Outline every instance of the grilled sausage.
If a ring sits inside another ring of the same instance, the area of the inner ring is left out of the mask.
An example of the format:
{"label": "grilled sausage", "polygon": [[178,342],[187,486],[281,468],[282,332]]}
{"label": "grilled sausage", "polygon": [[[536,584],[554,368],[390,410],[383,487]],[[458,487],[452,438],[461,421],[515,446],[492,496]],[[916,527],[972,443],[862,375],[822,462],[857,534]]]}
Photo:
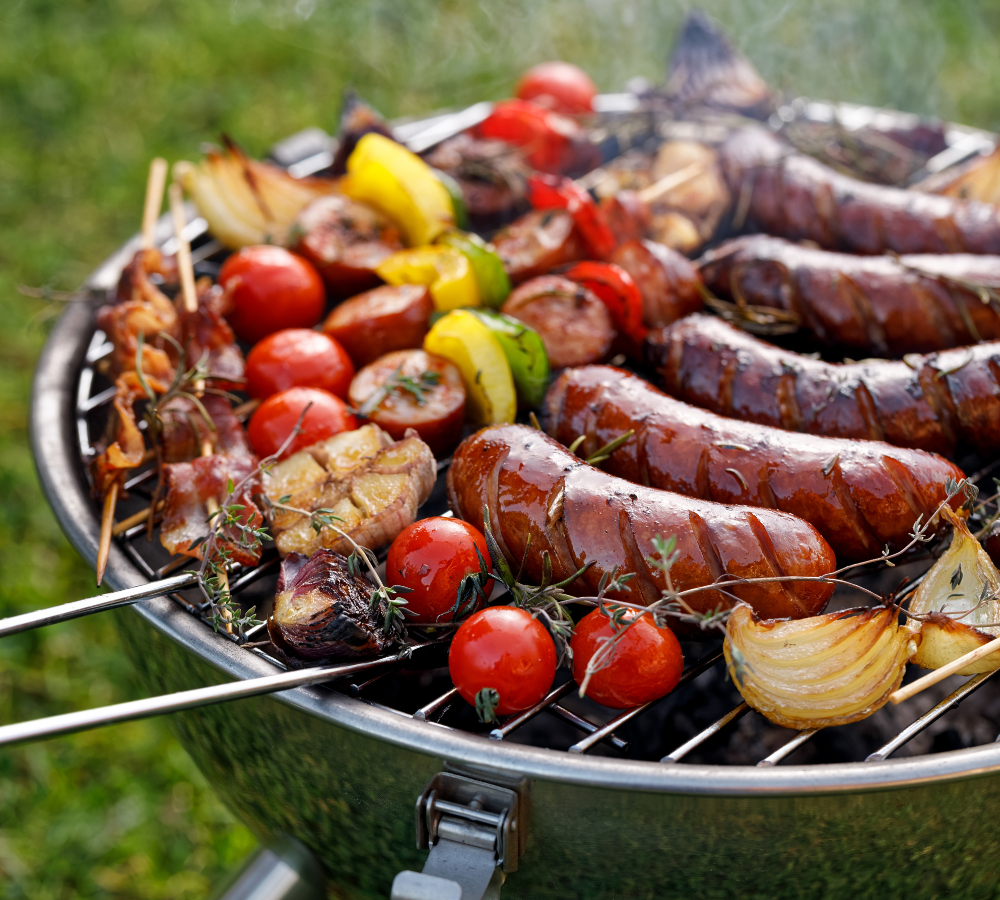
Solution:
{"label": "grilled sausage", "polygon": [[298,238],[294,249],[314,264],[326,283],[330,296],[336,298],[348,297],[376,286],[382,282],[375,270],[382,261],[402,247],[398,230],[373,209],[340,194],[332,194],[315,200],[299,214],[292,232]]}
{"label": "grilled sausage", "polygon": [[609,260],[627,271],[639,287],[643,300],[643,324],[650,328],[666,325],[690,313],[701,310],[703,303],[699,287],[701,278],[696,268],[687,258],[663,244],[645,240],[634,240],[622,244],[614,250]]}
{"label": "grilled sausage", "polygon": [[336,306],[323,323],[322,330],[342,345],[357,367],[362,367],[392,351],[421,347],[434,308],[429,289],[422,285],[384,285],[348,299]]}
{"label": "grilled sausage", "polygon": [[610,350],[615,336],[615,331],[607,308],[593,293],[581,285],[561,276],[543,276],[522,284],[511,293],[502,306],[502,312],[523,322],[538,333],[542,340],[552,368],[559,368],[596,362],[604,358]]}
{"label": "grilled sausage", "polygon": [[556,266],[587,258],[587,248],[570,214],[563,210],[537,210],[525,214],[493,238],[495,250],[513,284],[517,285],[531,278],[546,274]]}
{"label": "grilled sausage", "polygon": [[809,521],[830,544],[841,564],[878,556],[887,544],[893,551],[906,545],[917,517],[927,520],[946,497],[946,479],[960,480],[965,476],[958,467],[937,455],[871,442],[802,435],[717,416],[667,396],[635,375],[605,365],[566,370],[551,386],[544,402],[544,426],[550,435],[567,446],[583,434],[579,452],[586,457],[632,428],[637,432],[600,465],[610,473],[636,483],[717,502],[779,509]]}
{"label": "grilled sausage", "polygon": [[812,158],[796,152],[767,132],[744,130],[731,137],[720,149],[720,164],[734,200],[737,226],[744,217],[753,229],[794,240],[808,239],[825,248],[864,254],[897,253],[953,253],[1000,254],[1000,209],[991,205],[863,182],[839,173]]}
{"label": "grilled sausage", "polygon": [[868,354],[898,356],[911,352],[928,352],[1000,338],[1000,311],[994,303],[984,304],[970,283],[1000,290],[1000,257],[964,254],[862,257],[803,247],[778,238],[756,235],[733,239],[706,253],[698,262],[702,279],[713,293],[760,306],[780,308],[797,314],[804,326],[822,343]]}
{"label": "grilled sausage", "polygon": [[868,360],[849,364],[827,363],[784,350],[755,338],[712,316],[694,315],[650,334],[646,347],[647,356],[668,394],[722,415],[795,431],[832,437],[871,439],[952,456],[959,450],[971,449],[993,456],[1000,445],[1000,341],[923,356],[914,355],[903,361]]}
{"label": "grilled sausage", "polygon": [[[795,516],[774,510],[727,506],[633,484],[587,465],[548,436],[524,425],[489,426],[464,441],[455,452],[447,477],[449,502],[455,514],[483,530],[483,508],[487,506],[491,529],[505,557],[516,569],[524,558],[524,580],[540,583],[546,553],[551,561],[553,581],[571,577],[582,565],[592,564],[567,590],[582,597],[594,595],[605,572],[636,573],[617,598],[645,605],[657,601],[666,585],[664,573],[646,560],[655,553],[654,538],[676,536],[678,556],[669,573],[677,591],[709,585],[724,574],[736,577],[820,576],[834,570],[834,552],[813,527]],[[811,581],[775,581],[756,584],[731,584],[725,591],[701,591],[685,598],[694,609],[702,612],[743,599],[762,617],[797,618],[818,614],[828,600],[834,585]]]}

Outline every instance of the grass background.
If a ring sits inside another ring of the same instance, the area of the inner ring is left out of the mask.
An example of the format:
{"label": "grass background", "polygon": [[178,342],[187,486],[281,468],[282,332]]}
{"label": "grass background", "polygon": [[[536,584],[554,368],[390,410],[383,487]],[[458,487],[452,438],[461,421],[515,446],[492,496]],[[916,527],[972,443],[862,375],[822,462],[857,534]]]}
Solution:
{"label": "grass background", "polygon": [[[616,90],[635,74],[657,81],[686,4],[646,0],[498,0],[494,2],[407,0],[8,0],[0,5],[0,425],[0,616],[87,595],[93,582],[46,508],[32,469],[26,427],[31,371],[56,306],[18,294],[18,284],[70,289],[137,228],[149,157],[190,158],[201,143],[227,131],[258,155],[276,140],[309,124],[334,129],[342,89],[350,82],[388,115],[419,114],[435,107],[506,95],[520,70],[545,58],[564,58],[585,66],[603,90]],[[162,721],[147,721],[0,752],[0,898],[202,898],[253,848],[253,837],[220,805]],[[703,5],[724,24],[770,82],[788,92],[914,110],[996,130],[1000,127],[1000,1],[972,0],[708,0]],[[0,721],[9,722],[128,699],[134,694],[111,624],[100,616],[13,638],[0,645]]]}

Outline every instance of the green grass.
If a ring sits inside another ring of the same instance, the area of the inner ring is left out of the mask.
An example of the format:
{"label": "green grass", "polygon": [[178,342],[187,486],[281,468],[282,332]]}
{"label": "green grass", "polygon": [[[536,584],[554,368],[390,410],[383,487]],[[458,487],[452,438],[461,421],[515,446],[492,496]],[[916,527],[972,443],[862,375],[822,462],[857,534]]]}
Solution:
{"label": "green grass", "polygon": [[[297,128],[318,124],[333,130],[342,89],[349,81],[388,115],[417,114],[442,105],[504,95],[521,69],[544,58],[561,57],[585,65],[604,90],[616,90],[633,74],[657,80],[683,6],[650,0],[507,0],[479,5],[459,0],[339,0],[9,0],[0,6],[0,421],[0,615],[87,595],[92,581],[74,552],[68,547],[41,498],[28,452],[26,426],[31,370],[54,309],[16,293],[17,284],[70,289],[137,227],[149,157],[190,158],[201,143],[226,130],[256,154]],[[200,898],[253,847],[253,837],[223,809],[162,722],[152,721],[0,752],[0,898]],[[1000,3],[968,0],[797,0],[712,0],[703,4],[726,25],[769,80],[787,91],[906,108],[994,129],[1000,128]],[[0,647],[0,717],[7,722],[127,699],[134,693],[110,622],[98,617],[3,641]]]}

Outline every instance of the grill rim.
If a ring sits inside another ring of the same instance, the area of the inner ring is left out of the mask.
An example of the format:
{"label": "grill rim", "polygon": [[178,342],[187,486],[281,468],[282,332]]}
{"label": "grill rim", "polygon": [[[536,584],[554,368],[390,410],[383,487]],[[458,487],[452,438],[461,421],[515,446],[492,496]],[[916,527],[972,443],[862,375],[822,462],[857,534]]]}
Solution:
{"label": "grill rim", "polygon": [[[1000,770],[1000,744],[989,744],[960,750],[882,761],[773,766],[714,766],[613,759],[507,743],[443,727],[320,688],[297,688],[273,697],[281,703],[331,723],[402,748],[455,762],[580,786],[702,796],[808,795],[902,789],[987,776]],[[93,311],[140,243],[136,235],[104,261],[81,288],[87,298],[69,304],[56,323],[39,358],[32,386],[29,432],[34,464],[44,493],[70,543],[92,565],[96,559],[99,526],[80,459],[75,435],[76,379],[66,380],[67,373],[79,374],[94,328]],[[272,665],[215,633],[168,598],[158,598],[135,605],[132,610],[165,635],[201,658],[224,677],[242,679],[275,673]],[[106,577],[110,587],[122,590],[148,581],[113,541]],[[157,244],[168,238],[169,222],[159,222]]]}

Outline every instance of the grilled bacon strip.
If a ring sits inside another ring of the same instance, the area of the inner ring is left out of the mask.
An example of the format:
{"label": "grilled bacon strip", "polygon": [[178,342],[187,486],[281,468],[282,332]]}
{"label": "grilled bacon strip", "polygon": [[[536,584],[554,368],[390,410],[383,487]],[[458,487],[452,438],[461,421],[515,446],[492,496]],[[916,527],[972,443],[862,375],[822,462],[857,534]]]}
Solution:
{"label": "grilled bacon strip", "polygon": [[796,152],[768,132],[743,129],[732,137],[720,148],[720,164],[734,200],[738,228],[744,218],[752,229],[793,240],[808,239],[825,248],[862,254],[901,253],[951,253],[1000,254],[1000,211],[996,206],[863,182],[839,173],[808,156]]}
{"label": "grilled bacon strip", "polygon": [[870,360],[847,364],[828,363],[775,347],[710,316],[693,315],[650,334],[646,347],[647,357],[667,392],[675,397],[724,416],[795,431],[831,437],[871,439],[952,456],[965,449],[993,455],[1000,444],[1000,341],[896,361]]}
{"label": "grilled bacon strip", "polygon": [[[647,605],[658,599],[666,585],[664,573],[646,560],[656,552],[653,538],[676,536],[679,555],[669,574],[677,591],[708,585],[724,574],[740,577],[821,576],[835,569],[834,552],[811,524],[779,510],[727,506],[634,484],[587,465],[547,435],[526,426],[506,425],[484,428],[457,448],[447,475],[448,500],[454,513],[482,530],[484,506],[488,508],[491,529],[505,557],[516,570],[524,558],[524,579],[540,583],[546,553],[551,561],[552,581],[570,578],[582,565],[592,564],[567,590],[576,595],[595,595],[602,575],[616,569],[618,574],[635,573],[618,598]],[[699,613],[734,604],[736,598],[747,601],[759,616],[797,619],[817,614],[828,601],[834,585],[817,582],[776,581],[757,584],[731,584],[724,593],[714,590],[689,595],[686,599]]]}
{"label": "grilled bacon strip", "polygon": [[962,480],[963,471],[938,455],[894,447],[883,443],[802,435],[718,416],[667,396],[639,377],[607,365],[568,369],[551,385],[544,404],[545,431],[565,446],[584,435],[578,453],[585,458],[631,429],[636,432],[601,465],[603,470],[632,482],[716,502],[778,509],[809,521],[830,544],[841,564],[877,557],[886,545],[895,551],[906,545],[917,517],[927,520],[946,498],[946,479]]}
{"label": "grilled bacon strip", "polygon": [[[230,480],[235,487],[257,471],[258,461],[254,456],[233,457],[214,454],[195,458],[191,461],[164,465],[163,474],[167,489],[164,516],[160,532],[161,543],[171,554],[180,554],[202,559],[203,544],[192,545],[210,535],[209,516],[216,510],[208,508],[214,503],[216,508],[227,500]],[[237,514],[244,524],[260,527],[264,518],[252,499],[252,495],[260,490],[259,478],[253,477],[248,480],[233,500],[244,508]],[[219,549],[230,551],[233,561],[252,566],[259,560],[259,552],[251,552],[241,545],[235,527],[229,526],[220,531]]]}
{"label": "grilled bacon strip", "polygon": [[898,356],[912,352],[929,352],[1000,338],[1000,310],[995,303],[983,303],[974,285],[1000,290],[1000,256],[962,254],[946,255],[923,254],[862,257],[803,247],[772,236],[754,235],[727,241],[697,261],[702,278],[711,292],[748,304],[782,309],[798,315],[804,328],[825,344],[868,354]]}

